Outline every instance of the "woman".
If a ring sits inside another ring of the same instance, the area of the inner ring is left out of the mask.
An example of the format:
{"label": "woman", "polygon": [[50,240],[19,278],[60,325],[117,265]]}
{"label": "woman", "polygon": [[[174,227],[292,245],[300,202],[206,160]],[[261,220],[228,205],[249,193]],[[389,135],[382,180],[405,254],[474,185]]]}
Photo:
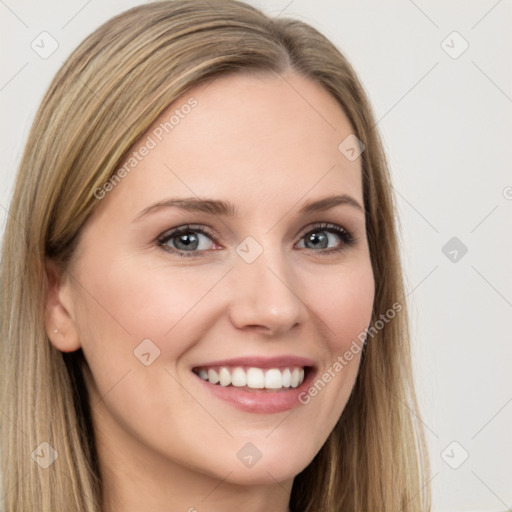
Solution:
{"label": "woman", "polygon": [[394,223],[394,210],[385,158],[366,95],[349,63],[327,39],[303,22],[270,18],[240,1],[161,1],[131,9],[98,28],[67,60],[49,88],[33,125],[19,171],[4,240],[2,271],[2,469],[5,511],[227,511],[428,511],[427,462],[412,382],[405,304]]}

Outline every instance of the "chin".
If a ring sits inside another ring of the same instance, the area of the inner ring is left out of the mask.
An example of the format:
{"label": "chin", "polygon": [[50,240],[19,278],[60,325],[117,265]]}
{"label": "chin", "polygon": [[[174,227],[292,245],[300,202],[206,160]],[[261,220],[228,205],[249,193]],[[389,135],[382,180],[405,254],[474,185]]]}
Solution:
{"label": "chin", "polygon": [[233,456],[225,457],[219,470],[218,459],[215,469],[215,478],[227,481],[236,485],[273,485],[277,482],[283,482],[294,479],[296,475],[303,471],[313,459],[318,451],[311,445],[308,449],[303,440],[297,440],[297,442],[284,444],[277,446],[262,442],[259,447],[249,441],[245,442],[237,442],[237,447]]}

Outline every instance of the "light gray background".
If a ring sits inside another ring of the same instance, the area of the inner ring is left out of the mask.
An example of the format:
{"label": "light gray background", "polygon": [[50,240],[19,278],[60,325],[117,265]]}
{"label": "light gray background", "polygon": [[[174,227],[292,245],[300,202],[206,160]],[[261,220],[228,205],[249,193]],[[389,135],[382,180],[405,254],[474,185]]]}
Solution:
{"label": "light gray background", "polygon": [[[511,1],[388,1],[384,3],[361,1],[251,0],[271,14],[299,18],[314,25],[335,42],[353,64],[369,94],[387,150],[400,210],[404,259],[412,318],[415,364],[422,409],[432,460],[432,481],[435,511],[501,511],[512,507],[512,347],[509,328],[512,315],[511,243],[512,197],[512,38],[511,34],[512,6]],[[16,169],[34,114],[49,82],[66,57],[84,37],[110,17],[141,2],[124,0],[19,1],[0,0],[1,52],[0,101],[1,116],[0,221],[3,231]],[[48,31],[60,47],[47,58],[42,58],[30,47],[33,41],[41,46],[41,32]],[[451,237],[458,237],[458,245],[442,250]],[[463,256],[461,242],[469,249]],[[468,49],[459,55],[467,41]]]}

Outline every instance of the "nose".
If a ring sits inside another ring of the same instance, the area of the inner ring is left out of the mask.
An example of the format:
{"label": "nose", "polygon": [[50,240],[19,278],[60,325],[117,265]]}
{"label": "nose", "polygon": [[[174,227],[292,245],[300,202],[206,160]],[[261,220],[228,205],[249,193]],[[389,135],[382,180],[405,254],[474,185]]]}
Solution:
{"label": "nose", "polygon": [[280,251],[265,250],[255,261],[249,263],[240,257],[236,258],[235,267],[231,273],[230,288],[231,299],[229,311],[232,324],[239,329],[258,332],[262,334],[276,336],[284,333],[303,324],[308,314],[306,306],[301,297],[301,290],[299,279],[295,276],[292,268]]}

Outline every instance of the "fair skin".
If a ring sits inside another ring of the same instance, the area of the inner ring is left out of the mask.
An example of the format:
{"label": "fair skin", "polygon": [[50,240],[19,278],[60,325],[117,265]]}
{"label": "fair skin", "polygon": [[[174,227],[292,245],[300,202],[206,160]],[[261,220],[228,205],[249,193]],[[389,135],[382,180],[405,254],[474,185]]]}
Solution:
{"label": "fair skin", "polygon": [[[173,128],[99,204],[83,229],[71,266],[53,282],[47,304],[47,330],[54,346],[63,351],[83,350],[91,374],[88,382],[105,494],[105,512],[236,511],[287,511],[293,478],[309,464],[336,424],[352,390],[359,367],[359,353],[309,402],[265,411],[268,395],[291,396],[294,388],[241,390],[250,405],[240,406],[211,391],[213,387],[223,393],[229,388],[203,381],[196,373],[208,363],[242,357],[260,367],[267,358],[305,358],[306,379],[321,377],[370,323],[374,293],[374,283],[365,229],[360,157],[350,162],[337,147],[354,130],[335,99],[319,85],[289,70],[282,78],[272,74],[224,76],[188,92],[162,115],[134,149],[138,149],[153,129],[193,96],[199,104]],[[214,199],[233,203],[233,216],[170,208],[158,208],[137,218],[149,206],[170,198]],[[158,244],[159,236],[184,225],[208,229],[207,235],[188,229],[194,243],[186,245],[183,234],[166,240],[164,246]],[[321,211],[299,212],[308,202],[344,194],[342,203]],[[152,341],[143,351],[147,361],[157,346],[161,354],[146,367],[133,353],[145,338]],[[262,455],[250,468],[238,452],[250,442],[249,455]],[[315,223],[330,223],[347,231],[354,241],[340,235]],[[264,409],[252,408],[251,397],[261,397]],[[235,250],[249,236],[258,245],[242,245],[246,253]],[[251,263],[242,256],[262,251]]]}

